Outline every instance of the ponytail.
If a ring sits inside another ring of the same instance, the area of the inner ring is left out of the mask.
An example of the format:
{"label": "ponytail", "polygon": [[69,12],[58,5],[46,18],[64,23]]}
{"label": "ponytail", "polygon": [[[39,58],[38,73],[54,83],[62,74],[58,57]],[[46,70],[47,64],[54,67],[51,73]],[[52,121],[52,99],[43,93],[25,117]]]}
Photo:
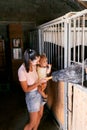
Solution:
{"label": "ponytail", "polygon": [[27,72],[29,72],[30,65],[29,61],[32,60],[34,60],[36,58],[37,54],[35,50],[30,49],[26,49],[24,53],[24,61],[25,67]]}

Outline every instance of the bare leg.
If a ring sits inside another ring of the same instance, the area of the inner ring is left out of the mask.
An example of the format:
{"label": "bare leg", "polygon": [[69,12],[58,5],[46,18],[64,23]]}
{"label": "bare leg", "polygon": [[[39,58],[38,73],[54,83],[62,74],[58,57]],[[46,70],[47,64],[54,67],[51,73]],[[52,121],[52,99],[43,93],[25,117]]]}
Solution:
{"label": "bare leg", "polygon": [[38,113],[38,117],[36,125],[34,129],[32,130],[37,130],[40,123],[40,121],[43,115],[44,106],[41,106],[40,111]]}
{"label": "bare leg", "polygon": [[47,86],[47,83],[43,83],[41,86],[43,92],[46,88]]}
{"label": "bare leg", "polygon": [[38,118],[38,112],[32,112],[30,113],[29,114],[30,120],[28,124],[24,127],[24,130],[34,130],[34,128],[37,122]]}
{"label": "bare leg", "polygon": [[46,95],[44,91],[46,88],[47,83],[43,83],[42,85],[38,87],[38,90],[40,94],[41,94],[43,98],[47,98],[48,97],[47,93]]}

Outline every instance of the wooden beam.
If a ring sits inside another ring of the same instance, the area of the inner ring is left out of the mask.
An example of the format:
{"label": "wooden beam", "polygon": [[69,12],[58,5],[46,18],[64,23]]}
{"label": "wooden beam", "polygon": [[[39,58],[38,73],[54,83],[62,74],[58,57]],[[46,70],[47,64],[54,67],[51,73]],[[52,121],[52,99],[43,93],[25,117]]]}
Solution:
{"label": "wooden beam", "polygon": [[81,4],[86,8],[87,8],[87,0],[76,0]]}

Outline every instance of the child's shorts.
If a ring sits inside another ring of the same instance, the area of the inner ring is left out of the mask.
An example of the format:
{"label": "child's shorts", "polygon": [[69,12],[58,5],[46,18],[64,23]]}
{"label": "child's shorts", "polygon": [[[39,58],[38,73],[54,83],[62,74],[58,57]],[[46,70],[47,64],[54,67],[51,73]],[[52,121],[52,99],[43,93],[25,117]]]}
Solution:
{"label": "child's shorts", "polygon": [[40,107],[44,105],[45,103],[43,100],[42,96],[41,95],[38,91],[39,90],[37,90],[30,92],[26,93],[26,97],[25,98],[27,106],[28,112],[36,112],[40,110]]}

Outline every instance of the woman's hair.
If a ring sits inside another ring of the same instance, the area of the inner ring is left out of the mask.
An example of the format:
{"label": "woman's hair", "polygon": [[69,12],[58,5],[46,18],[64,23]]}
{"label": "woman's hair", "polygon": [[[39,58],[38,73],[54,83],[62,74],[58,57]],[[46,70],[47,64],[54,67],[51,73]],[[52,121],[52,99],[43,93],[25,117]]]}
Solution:
{"label": "woman's hair", "polygon": [[27,72],[29,72],[29,67],[30,65],[29,60],[33,60],[32,61],[36,58],[37,54],[35,50],[30,49],[26,49],[24,53],[24,61],[25,67]]}

